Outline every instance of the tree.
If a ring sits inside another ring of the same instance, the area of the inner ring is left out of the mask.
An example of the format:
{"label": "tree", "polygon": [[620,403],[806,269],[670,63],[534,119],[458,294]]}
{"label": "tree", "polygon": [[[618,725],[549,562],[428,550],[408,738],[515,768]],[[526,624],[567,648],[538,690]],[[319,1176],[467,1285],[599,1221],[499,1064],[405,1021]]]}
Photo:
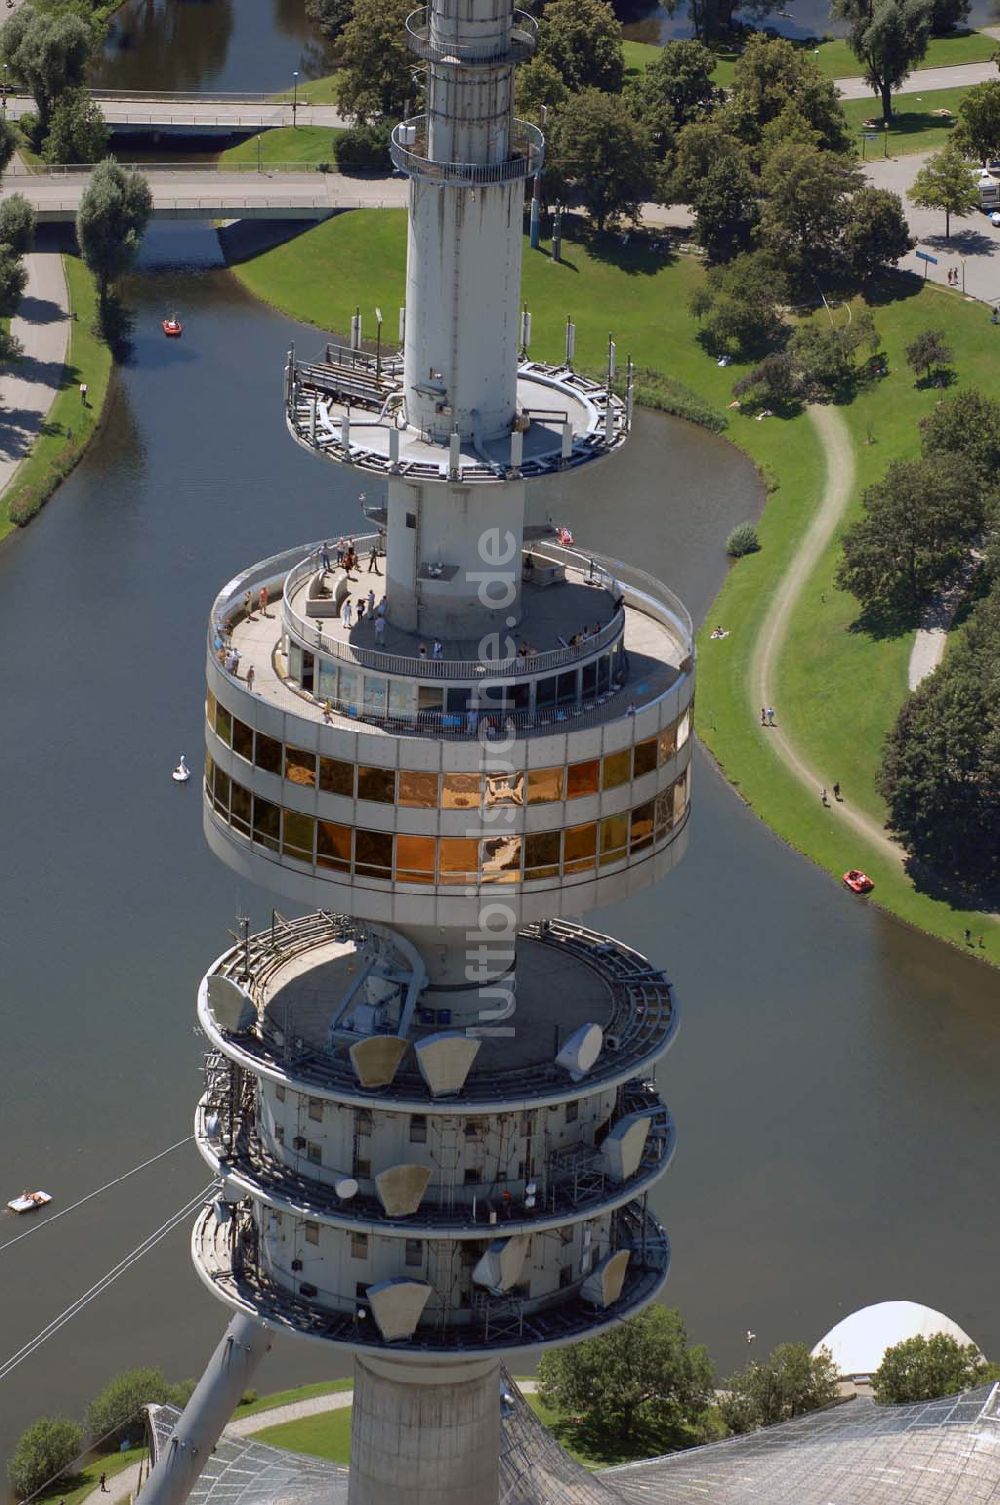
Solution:
{"label": "tree", "polygon": [[971,10],[971,0],[932,0],[932,33],[936,36],[944,36],[956,28],[965,26]]}
{"label": "tree", "polygon": [[719,1407],[724,1421],[733,1433],[743,1433],[795,1417],[831,1404],[837,1395],[837,1373],[831,1355],[823,1348],[815,1357],[804,1343],[787,1343],[778,1346],[764,1363],[752,1363],[725,1381]]}
{"label": "tree", "polygon": [[16,256],[22,256],[31,251],[34,243],[36,217],[34,209],[22,195],[15,193],[7,196],[0,203],[0,243],[9,246]]}
{"label": "tree", "polygon": [[961,1344],[951,1335],[938,1333],[929,1337],[915,1336],[886,1349],[878,1369],[873,1377],[873,1394],[876,1401],[883,1404],[929,1400],[956,1393],[982,1382],[989,1366],[974,1344]]}
{"label": "tree", "polygon": [[27,271],[21,258],[8,245],[0,244],[0,318],[10,318],[16,313],[27,282]]}
{"label": "tree", "polygon": [[102,309],[106,307],[109,287],[124,275],[134,263],[152,210],[152,196],[146,179],[141,173],[125,171],[112,157],[96,165],[82,196],[76,222],[77,237],[85,263],[97,279]]}
{"label": "tree", "polygon": [[42,153],[48,163],[87,163],[99,161],[106,155],[110,133],[100,108],[86,89],[69,89],[61,95],[52,111],[51,122]]}
{"label": "tree", "polygon": [[762,172],[763,204],[756,234],[758,242],[796,283],[815,280],[817,276],[830,274],[838,267],[841,236],[849,219],[849,196],[863,184],[860,166],[855,160],[790,141],[770,152]]}
{"label": "tree", "polygon": [[706,121],[693,123],[683,128],[677,136],[671,183],[671,191],[675,202],[694,204],[708,174],[715,168],[724,173],[727,169],[735,172],[743,168],[749,173],[751,163],[750,152],[735,138],[717,118]]}
{"label": "tree", "polygon": [[860,281],[875,275],[887,266],[894,266],[914,245],[899,195],[887,190],[865,186],[853,193],[848,201],[840,248],[848,274]]}
{"label": "tree", "polygon": [[934,0],[832,0],[831,14],[849,23],[848,41],[852,51],[864,66],[866,81],[880,98],[884,123],[887,128],[892,118],[892,92],[900,86],[925,53],[931,32]]}
{"label": "tree", "polygon": [[636,81],[630,83],[628,92],[632,110],[651,132],[659,145],[668,144],[675,133],[683,127],[710,114],[721,98],[721,92],[711,81],[716,65],[716,56],[696,40],[667,41]]}
{"label": "tree", "polygon": [[413,60],[405,42],[405,20],[412,7],[408,0],[356,0],[353,16],[341,35],[340,54],[341,61],[339,103],[343,111],[357,123],[369,123],[382,117],[400,118],[407,114],[417,97],[418,88],[414,78]]}
{"label": "tree", "polygon": [[811,56],[785,39],[769,37],[759,33],[752,35],[734,68],[727,118],[740,138],[750,143],[759,141],[765,128],[791,106],[819,136],[818,144],[828,151],[843,152],[849,149],[850,140],[845,117],[834,84],[823,76]]}
{"label": "tree", "polygon": [[354,6],[353,0],[306,0],[305,7],[306,14],[323,37],[330,41],[336,41],[352,17]]}
{"label": "tree", "polygon": [[994,80],[971,87],[960,101],[958,106],[959,122],[952,139],[963,152],[979,160],[984,166],[1000,154],[1000,81]]}
{"label": "tree", "polygon": [[65,90],[82,87],[93,44],[92,31],[82,19],[71,12],[36,11],[26,3],[4,26],[0,39],[0,47],[13,73],[28,86],[36,103],[39,127],[42,133],[47,130],[55,102]]}
{"label": "tree", "polygon": [[943,331],[934,329],[928,329],[919,333],[905,348],[904,352],[906,361],[915,372],[923,371],[929,383],[933,371],[948,366],[953,358],[953,352],[946,342]]}
{"label": "tree", "polygon": [[88,1405],[85,1418],[86,1432],[93,1443],[105,1438],[109,1446],[117,1448],[125,1441],[134,1442],[141,1438],[144,1428],[142,1411],[147,1404],[172,1404],[177,1389],[168,1383],[160,1369],[151,1367],[138,1367],[115,1376]]}
{"label": "tree", "polygon": [[[1000,590],[996,587],[973,611],[962,634],[957,635],[940,667],[907,699],[888,738],[877,783],[889,809],[888,824],[916,860],[967,888],[981,888],[992,905],[1000,879]],[[912,1389],[974,1383],[989,1376],[981,1371],[972,1379],[960,1368],[958,1356],[942,1352],[935,1337],[931,1353],[901,1343],[902,1354],[889,1349],[874,1379],[877,1400],[908,1399]]]}
{"label": "tree", "polygon": [[537,57],[553,66],[571,93],[590,88],[616,93],[621,90],[624,77],[624,57],[622,28],[611,6],[603,0],[549,0],[542,17]]}
{"label": "tree", "polygon": [[528,65],[518,69],[515,78],[517,114],[540,125],[544,117],[543,112],[560,107],[568,97],[569,92],[561,76],[552,64],[544,59],[535,56]]}
{"label": "tree", "polygon": [[918,172],[908,195],[912,201],[920,207],[944,210],[946,218],[945,240],[950,237],[950,220],[953,215],[962,219],[979,206],[978,189],[958,147],[953,141],[948,141],[943,148],[933,154]]}
{"label": "tree", "polygon": [[789,347],[789,354],[796,372],[800,389],[817,397],[826,396],[848,391],[856,377],[855,356],[864,345],[877,350],[879,341],[870,310],[859,310],[849,321],[835,326],[813,320],[800,326],[793,335]]}
{"label": "tree", "polygon": [[689,1347],[685,1328],[677,1312],[655,1304],[596,1338],[544,1353],[539,1365],[539,1388],[543,1404],[583,1416],[589,1429],[627,1444],[650,1438],[663,1448],[690,1445],[703,1436],[705,1413],[713,1401],[713,1372],[705,1347]]}
{"label": "tree", "polygon": [[64,1473],[81,1453],[83,1441],[83,1429],[76,1423],[64,1418],[41,1418],[24,1431],[8,1464],[8,1475],[11,1486],[19,1499],[25,1499],[53,1479]]}
{"label": "tree", "polygon": [[959,454],[975,465],[982,487],[993,486],[1000,471],[1000,400],[985,396],[975,389],[967,389],[949,398],[938,402],[932,412],[921,421],[922,450],[925,456],[940,454]]}
{"label": "tree", "polygon": [[389,169],[391,165],[390,146],[392,122],[384,121],[371,124],[361,124],[350,129],[337,132],[332,139],[332,150],[339,169],[346,173]]}
{"label": "tree", "polygon": [[648,131],[635,120],[623,98],[589,88],[571,96],[557,114],[550,135],[549,162],[560,185],[575,183],[599,232],[622,219],[635,219],[642,202],[651,196],[655,184],[654,155]]}
{"label": "tree", "polygon": [[862,498],[863,515],[844,532],[842,559],[837,572],[837,585],[857,597],[867,618],[907,625],[916,620],[923,605],[964,559],[970,541],[983,525],[987,507],[974,463],[957,454],[937,454],[920,459],[893,461],[882,480],[865,491]]}
{"label": "tree", "polygon": [[738,159],[732,164],[714,163],[700,182],[692,196],[696,235],[711,262],[717,263],[728,261],[751,249],[754,231],[760,216],[759,185],[746,163]]}
{"label": "tree", "polygon": [[712,351],[742,358],[762,356],[782,343],[787,334],[781,306],[787,295],[784,279],[767,257],[758,252],[738,255],[727,264],[710,268],[704,285],[691,299],[691,312],[702,321],[702,338]]}
{"label": "tree", "polygon": [[776,351],[767,356],[744,377],[733,385],[733,397],[747,401],[750,405],[760,407],[767,406],[787,409],[797,403],[801,394],[799,376],[795,363],[788,351]]}
{"label": "tree", "polygon": [[5,118],[0,118],[0,177],[7,168],[17,148],[18,141],[16,129],[12,123]]}

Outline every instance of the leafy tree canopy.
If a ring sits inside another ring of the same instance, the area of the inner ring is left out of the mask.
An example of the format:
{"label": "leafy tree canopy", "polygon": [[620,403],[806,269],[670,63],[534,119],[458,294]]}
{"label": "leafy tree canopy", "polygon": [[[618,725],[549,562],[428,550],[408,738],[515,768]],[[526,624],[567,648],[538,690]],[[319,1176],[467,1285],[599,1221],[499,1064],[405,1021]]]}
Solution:
{"label": "leafy tree canopy", "polygon": [[141,1439],[144,1428],[142,1409],[149,1404],[175,1404],[188,1387],[171,1385],[158,1367],[138,1367],[114,1377],[88,1405],[85,1419],[86,1429],[91,1441],[106,1437],[109,1446],[118,1447],[125,1441],[134,1442]]}
{"label": "leafy tree canopy", "polygon": [[782,343],[788,334],[781,307],[787,297],[787,288],[783,278],[769,258],[758,252],[739,255],[726,264],[709,268],[704,285],[691,298],[691,311],[702,321],[702,338],[711,351],[745,358],[765,355]]}
{"label": "leafy tree canopy", "polygon": [[949,453],[962,455],[975,465],[982,485],[986,487],[996,486],[1000,471],[1000,401],[969,388],[937,403],[932,412],[921,421],[922,448],[926,456]]}
{"label": "leafy tree canopy", "polygon": [[694,205],[704,180],[710,171],[717,167],[720,171],[745,169],[749,170],[751,162],[750,153],[744,145],[735,139],[718,118],[700,122],[694,122],[683,128],[677,136],[671,183],[671,191],[674,201]]}
{"label": "leafy tree canopy", "polygon": [[353,15],[354,0],[305,0],[306,14],[323,37],[330,41],[337,41]]}
{"label": "leafy tree canopy", "polygon": [[953,351],[946,341],[943,331],[935,329],[927,329],[917,334],[913,340],[905,347],[904,355],[907,362],[915,372],[924,372],[925,377],[929,380],[933,371],[949,365],[953,358]]}
{"label": "leafy tree canopy", "polygon": [[878,348],[879,339],[870,310],[861,309],[849,320],[833,327],[815,319],[802,325],[795,331],[789,345],[789,355],[798,376],[800,390],[811,397],[828,396],[847,392],[856,377],[855,357],[862,348],[867,347],[873,351]]}
{"label": "leafy tree canopy", "polygon": [[408,0],[356,0],[353,17],[343,30],[340,47],[341,63],[339,102],[343,111],[357,123],[370,123],[382,117],[398,119],[404,116],[417,99],[417,86],[413,74],[413,60],[405,42],[405,19],[413,7]]}
{"label": "leafy tree canopy", "polygon": [[543,58],[534,57],[529,64],[518,69],[515,78],[517,114],[540,125],[544,117],[543,112],[560,107],[568,97],[569,92],[560,74],[552,64]]}
{"label": "leafy tree canopy", "polygon": [[93,44],[93,34],[89,26],[78,16],[70,12],[38,11],[26,3],[6,22],[0,35],[0,50],[16,76],[23,80],[34,97],[41,127],[47,128],[55,102],[65,90],[82,87]]}
{"label": "leafy tree canopy", "polygon": [[22,256],[31,251],[34,241],[36,219],[34,210],[23,195],[15,193],[7,196],[0,203],[0,242],[9,246],[16,255]]}
{"label": "leafy tree canopy", "polygon": [[[576,185],[599,231],[623,219],[634,220],[642,202],[651,197],[655,186],[655,157],[649,132],[635,119],[623,97],[588,88],[570,96],[555,117],[550,133],[548,182],[559,192],[570,182]],[[563,0],[553,0],[552,8]]]}
{"label": "leafy tree canopy", "polygon": [[0,244],[0,318],[10,318],[16,313],[27,282],[27,270],[20,256],[8,245]]}
{"label": "leafy tree canopy", "polygon": [[746,163],[739,158],[731,164],[713,163],[698,184],[692,196],[697,236],[711,263],[725,262],[751,249],[754,231],[760,216],[759,184]]}
{"label": "leafy tree canopy", "polygon": [[887,266],[894,266],[913,246],[900,196],[890,191],[864,186],[852,194],[848,203],[841,243],[841,251],[847,273],[859,281],[874,275]]}
{"label": "leafy tree canopy", "polygon": [[917,1336],[903,1341],[887,1349],[873,1378],[873,1397],[880,1403],[914,1402],[934,1399],[970,1388],[986,1379],[989,1366],[974,1344],[962,1345],[952,1335],[937,1333],[929,1337]]}
{"label": "leafy tree canopy", "polygon": [[818,144],[828,150],[842,152],[849,148],[849,136],[845,118],[833,83],[822,75],[812,57],[783,38],[770,38],[757,32],[750,39],[735,66],[728,113],[735,129],[742,139],[752,143],[758,141],[764,129],[791,106],[818,136]]}
{"label": "leafy tree canopy", "polygon": [[48,163],[89,163],[99,161],[107,154],[110,133],[102,112],[86,89],[68,89],[60,96],[54,107],[42,155]]}
{"label": "leafy tree canopy", "polygon": [[830,1355],[825,1349],[814,1357],[804,1343],[787,1343],[778,1346],[763,1363],[752,1363],[725,1381],[725,1393],[719,1403],[723,1419],[734,1433],[743,1433],[818,1409],[831,1403],[837,1396],[837,1371]]}
{"label": "leafy tree canopy", "polygon": [[959,123],[952,139],[961,150],[985,164],[1000,155],[1000,79],[972,86],[958,103]]}
{"label": "leafy tree canopy", "polygon": [[892,92],[900,86],[925,53],[931,32],[934,0],[832,0],[830,14],[849,23],[848,41],[852,51],[865,68],[866,81],[881,100],[884,123],[888,124],[892,117]]}
{"label": "leafy tree canopy", "polygon": [[62,1473],[71,1465],[81,1452],[83,1440],[83,1429],[76,1423],[64,1418],[43,1418],[30,1425],[21,1436],[8,1466],[8,1475],[11,1486],[19,1499],[25,1498]]}
{"label": "leafy tree canopy", "polygon": [[17,148],[18,142],[17,132],[12,122],[4,118],[0,118],[0,174],[7,168]]}
{"label": "leafy tree canopy", "polygon": [[76,222],[77,236],[83,259],[98,281],[102,305],[106,303],[109,286],[126,273],[134,263],[152,210],[152,198],[147,179],[140,173],[127,171],[110,157],[95,167],[81,199]]}
{"label": "leafy tree canopy", "polygon": [[979,194],[972,175],[959,147],[953,140],[949,140],[942,149],[932,155],[916,175],[908,197],[920,207],[944,210],[946,219],[945,238],[950,237],[950,220],[952,216],[964,218],[979,206]]}
{"label": "leafy tree canopy", "polygon": [[574,1345],[545,1352],[538,1367],[542,1403],[583,1416],[593,1431],[625,1442],[654,1437],[660,1446],[688,1446],[702,1438],[706,1412],[713,1400],[713,1369],[704,1346],[690,1347],[684,1326],[677,1311],[654,1305],[600,1336]]}
{"label": "leafy tree canopy", "polygon": [[762,171],[763,204],[757,234],[758,242],[796,283],[834,272],[838,265],[840,238],[849,218],[849,196],[863,184],[860,165],[853,159],[795,142],[789,142],[775,148],[767,158]]}
{"label": "leafy tree canopy", "polygon": [[675,132],[694,121],[708,116],[721,99],[721,92],[711,81],[716,65],[715,54],[694,39],[667,42],[638,79],[630,82],[628,92],[634,113],[650,130],[661,147],[669,144]]}
{"label": "leafy tree canopy", "polygon": [[611,6],[603,0],[549,0],[542,17],[537,57],[551,64],[571,92],[591,88],[613,93],[621,91],[625,72],[622,28]]}

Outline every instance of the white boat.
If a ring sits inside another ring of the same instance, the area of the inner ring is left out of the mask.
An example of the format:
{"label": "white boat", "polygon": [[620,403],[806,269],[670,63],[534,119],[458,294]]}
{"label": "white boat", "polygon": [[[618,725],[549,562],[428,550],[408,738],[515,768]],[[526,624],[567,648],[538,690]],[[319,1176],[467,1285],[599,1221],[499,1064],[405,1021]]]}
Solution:
{"label": "white boat", "polygon": [[172,772],[172,779],[176,782],[187,782],[190,777],[190,771],[186,765],[185,756],[181,755],[179,763]]}
{"label": "white boat", "polygon": [[53,1201],[51,1195],[41,1190],[23,1192],[18,1196],[8,1201],[7,1206],[11,1211],[19,1214],[38,1210]]}

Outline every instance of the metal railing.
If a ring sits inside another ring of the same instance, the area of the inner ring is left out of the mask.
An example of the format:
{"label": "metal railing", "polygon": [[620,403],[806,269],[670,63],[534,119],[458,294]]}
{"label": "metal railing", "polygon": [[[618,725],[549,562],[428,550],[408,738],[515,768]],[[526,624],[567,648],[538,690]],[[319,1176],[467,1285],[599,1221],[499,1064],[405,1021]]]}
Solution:
{"label": "metal railing", "polygon": [[431,39],[429,15],[430,7],[422,7],[408,14],[405,24],[407,45],[415,55],[432,62],[472,66],[524,61],[533,54],[537,46],[539,32],[538,21],[524,10],[514,10],[513,25],[508,38],[483,42],[436,42]]}
{"label": "metal railing", "polygon": [[511,182],[533,176],[541,171],[544,158],[544,137],[538,128],[522,120],[514,120],[509,133],[509,155],[505,160],[493,163],[441,162],[428,157],[428,115],[418,115],[393,128],[389,151],[394,164],[402,172],[444,184],[483,186]]}

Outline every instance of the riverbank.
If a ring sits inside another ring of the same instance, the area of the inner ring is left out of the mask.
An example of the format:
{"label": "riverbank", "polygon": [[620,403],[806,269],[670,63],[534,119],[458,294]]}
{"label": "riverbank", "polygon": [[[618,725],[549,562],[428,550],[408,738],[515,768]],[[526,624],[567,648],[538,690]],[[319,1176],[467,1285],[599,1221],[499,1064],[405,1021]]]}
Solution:
{"label": "riverbank", "polygon": [[[726,412],[741,366],[719,367],[702,349],[687,305],[704,272],[697,257],[656,252],[649,241],[586,237],[564,242],[563,262],[525,250],[522,294],[533,319],[532,355],[560,360],[566,314],[576,321],[579,366],[599,370],[611,329],[621,352],[690,394],[689,416],[729,417],[724,435],[748,454],[766,479],[770,495],[759,525],[761,551],[735,564],[709,616],[709,627],[722,622],[730,635],[720,641],[701,634],[698,732],[730,782],[780,837],[838,879],[848,867],[861,866],[876,880],[875,904],[941,939],[960,945],[965,928],[983,928],[984,917],[917,891],[903,867],[904,853],[881,831],[886,815],[874,785],[882,743],[907,693],[906,671],[913,634],[878,641],[852,630],[857,604],[833,585],[841,530],[857,514],[861,493],[893,459],[916,453],[919,421],[941,394],[916,386],[902,350],[919,330],[944,320],[955,349],[958,380],[991,390],[991,328],[981,306],[899,274],[884,280],[874,310],[891,374],[840,409],[857,468],[857,480],[797,591],[775,658],[771,692],[786,743],[799,751],[799,772],[761,732],[753,663],[756,645],[777,593],[808,538],[825,492],[827,458],[821,434],[807,414],[761,422]],[[283,311],[336,332],[347,327],[355,306],[395,308],[402,301],[405,260],[404,213],[364,211],[339,217],[231,268],[248,291]],[[852,825],[824,806],[800,767],[821,770],[828,788],[837,780],[864,819]],[[995,963],[995,943],[977,954]],[[322,271],[335,264],[335,281]]]}
{"label": "riverbank", "polygon": [[[78,256],[66,253],[60,257],[66,286],[70,333],[60,375],[50,370],[48,379],[56,392],[34,442],[0,497],[0,538],[35,515],[81,458],[102,421],[109,392],[113,363],[110,350],[96,335],[93,328],[97,313],[97,293],[94,279]],[[87,401],[81,401],[80,384],[87,384]],[[26,346],[24,362],[32,359],[32,351]]]}

